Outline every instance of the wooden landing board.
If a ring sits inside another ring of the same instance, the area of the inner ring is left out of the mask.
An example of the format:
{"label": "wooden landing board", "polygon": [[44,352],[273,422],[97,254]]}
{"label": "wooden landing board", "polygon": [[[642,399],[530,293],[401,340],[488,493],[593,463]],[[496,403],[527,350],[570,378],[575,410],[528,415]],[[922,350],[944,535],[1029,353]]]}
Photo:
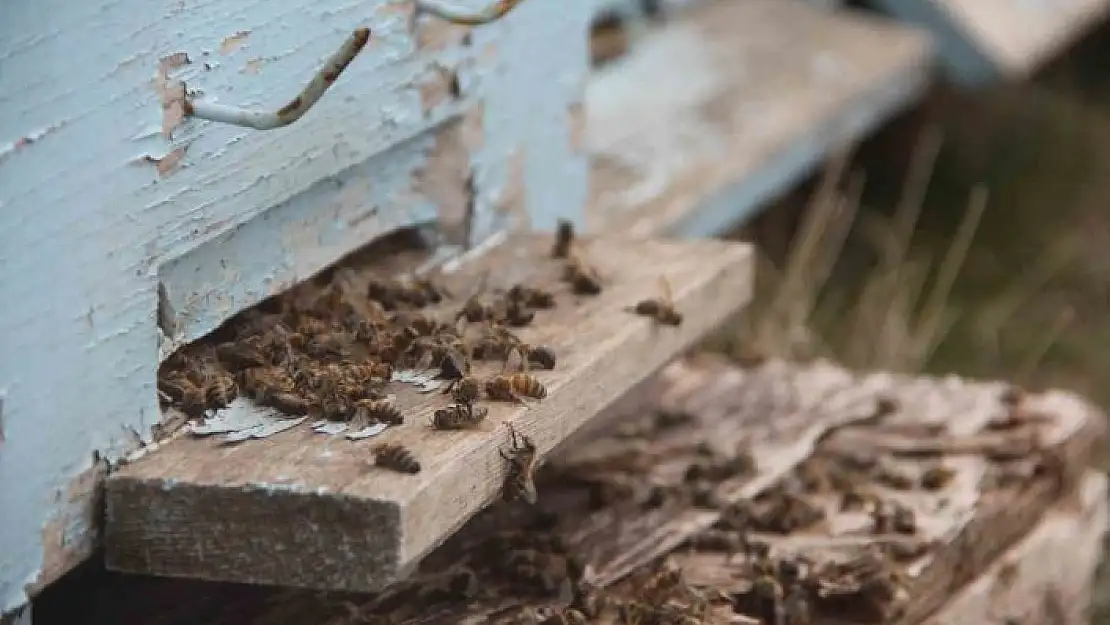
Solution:
{"label": "wooden landing board", "polygon": [[[459,270],[443,277],[450,293],[471,294],[487,274],[489,289],[507,288],[517,282],[548,288],[557,295],[557,308],[539,313],[536,322],[518,333],[525,342],[553,346],[560,362],[553,372],[535,372],[549,391],[546,399],[523,406],[490,403],[486,427],[464,432],[431,431],[429,421],[432,411],[449,403],[440,392],[423,394],[394,382],[392,390],[407,422],[367,441],[323,436],[303,426],[266,438],[229,446],[208,438],[180,438],[112,475],[107,484],[106,559],[110,569],[137,573],[338,590],[372,591],[403,577],[423,557],[500,494],[507,466],[498,453],[508,445],[508,423],[533,440],[542,456],[609,404],[745,305],[751,293],[751,252],[747,246],[715,241],[682,243],[611,237],[581,240],[579,250],[604,278],[604,292],[594,297],[573,297],[559,279],[564,265],[548,256],[552,241],[549,236],[519,235],[462,264]],[[686,318],[679,327],[662,327],[625,310],[638,301],[660,295],[660,275],[672,282],[676,305]],[[401,475],[372,466],[370,447],[379,442],[406,445],[424,467],[417,475]],[[501,370],[497,368],[476,370],[479,378]]]}
{"label": "wooden landing board", "polygon": [[925,621],[926,625],[962,625],[968,623],[1003,625],[1016,622],[1025,625],[1085,625],[1096,571],[1103,553],[1103,541],[1110,521],[1106,476],[1092,471],[1084,477],[1077,493],[1049,509],[1040,524],[1024,539],[1004,554],[982,575],[946,604],[945,608]]}
{"label": "wooden landing board", "polygon": [[826,11],[802,2],[775,0],[718,1],[694,4],[637,41],[628,55],[592,74],[586,93],[587,128],[586,144],[593,161],[587,225],[592,232],[620,231],[639,236],[673,233],[688,236],[705,236],[721,232],[791,186],[827,156],[828,152],[861,136],[916,98],[927,84],[932,49],[925,33],[851,11]]}
{"label": "wooden landing board", "polygon": [[1106,17],[1110,3],[1106,0],[878,0],[878,4],[897,17],[929,29],[937,35],[938,51],[956,80],[971,84],[1000,79],[1020,79],[1051,59]]}

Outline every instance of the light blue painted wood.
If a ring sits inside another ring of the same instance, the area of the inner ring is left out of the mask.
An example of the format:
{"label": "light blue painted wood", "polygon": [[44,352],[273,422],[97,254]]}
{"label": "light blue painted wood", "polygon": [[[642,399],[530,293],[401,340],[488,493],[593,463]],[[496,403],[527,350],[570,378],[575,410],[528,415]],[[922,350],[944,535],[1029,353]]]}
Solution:
{"label": "light blue painted wood", "polygon": [[1002,68],[992,61],[979,44],[965,28],[941,7],[930,0],[872,0],[875,5],[904,21],[921,26],[932,33],[937,44],[939,59],[948,78],[958,84],[969,87],[985,85],[1000,80],[1003,75]]}
{"label": "light blue painted wood", "polygon": [[866,136],[897,113],[919,99],[927,86],[928,76],[922,71],[908,71],[891,77],[886,83],[876,83],[837,111],[836,115],[769,158],[747,176],[701,202],[687,215],[672,226],[670,234],[686,237],[704,237],[721,235],[755,217],[773,201],[780,197],[813,172],[836,150]]}
{"label": "light blue painted wood", "polygon": [[[48,582],[92,550],[96,540],[93,468],[121,458],[148,441],[159,416],[155,390],[156,366],[168,347],[199,337],[235,312],[307,276],[376,236],[400,226],[427,221],[465,192],[444,152],[447,129],[463,124],[463,145],[451,154],[475,173],[475,242],[513,222],[496,210],[518,177],[524,185],[524,203],[535,226],[552,226],[559,214],[579,218],[586,193],[586,158],[571,149],[570,130],[586,71],[586,25],[591,14],[587,0],[529,0],[500,22],[475,30],[471,46],[439,28],[449,44],[421,48],[412,31],[411,0],[349,0],[306,4],[292,0],[100,1],[80,3],[48,0],[6,5],[0,25],[0,292],[0,394],[4,396],[0,453],[0,612],[23,604],[28,591]],[[324,98],[295,125],[267,132],[190,119],[163,137],[163,73],[222,103],[265,107],[287,102],[356,25],[372,28],[371,42]],[[459,72],[462,100],[433,97],[444,68]],[[169,337],[161,336],[157,323],[159,283],[174,317]],[[185,52],[192,63],[162,71],[159,60]],[[417,180],[438,177],[447,190],[422,192]],[[422,17],[416,23],[421,35],[438,28],[434,18]]]}
{"label": "light blue painted wood", "polygon": [[907,22],[927,28],[937,39],[943,67],[954,82],[967,86],[979,86],[1003,80],[1023,79],[1062,52],[1083,34],[1105,19],[1110,7],[1110,0],[871,0],[873,5]]}

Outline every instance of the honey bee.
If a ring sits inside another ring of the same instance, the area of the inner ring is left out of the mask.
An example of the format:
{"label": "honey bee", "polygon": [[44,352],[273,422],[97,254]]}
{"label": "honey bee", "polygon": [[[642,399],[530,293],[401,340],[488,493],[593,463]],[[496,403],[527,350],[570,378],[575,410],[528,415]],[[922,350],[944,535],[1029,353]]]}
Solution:
{"label": "honey bee", "polygon": [[474,427],[484,421],[489,412],[487,408],[476,407],[471,403],[458,403],[435,411],[431,420],[432,428],[443,430],[460,430]]}
{"label": "honey bee", "polygon": [[675,309],[672,296],[672,291],[669,280],[664,276],[659,279],[663,293],[662,297],[642,300],[629,311],[639,315],[651,317],[660,325],[680,326],[683,320],[683,315]]}
{"label": "honey bee", "polygon": [[505,323],[514,327],[521,327],[529,325],[534,321],[535,315],[535,311],[527,307],[522,302],[515,300],[510,300],[506,308],[505,315]]}
{"label": "honey bee", "polygon": [[564,271],[563,280],[571,285],[572,292],[578,295],[599,295],[603,289],[602,280],[596,270],[584,261],[580,255],[574,254],[569,258]]}
{"label": "honey bee", "polygon": [[518,284],[510,288],[506,295],[507,300],[511,302],[518,302],[525,307],[536,309],[547,309],[554,308],[556,303],[554,294],[545,290]]}
{"label": "honey bee", "polygon": [[953,480],[956,474],[954,469],[940,465],[936,465],[925,470],[921,475],[919,480],[920,486],[926,490],[933,491],[941,490]]}
{"label": "honey bee", "polygon": [[255,400],[261,405],[269,406],[285,414],[299,416],[309,414],[313,408],[313,402],[308,398],[293,393],[285,392],[266,392],[259,395]]}
{"label": "honey bee", "polygon": [[399,297],[407,303],[418,308],[441,303],[444,299],[452,297],[450,293],[444,286],[426,277],[410,277],[399,282],[400,290]]}
{"label": "honey bee", "polygon": [[559,219],[557,225],[554,244],[551,251],[552,258],[568,258],[575,238],[573,223],[569,220]]}
{"label": "honey bee", "polygon": [[550,370],[554,369],[557,363],[557,358],[553,348],[546,345],[537,345],[535,346],[523,343],[519,343],[514,350],[521,356],[522,362],[521,369],[528,370],[533,364],[544,370]]}
{"label": "honey bee", "polygon": [[364,399],[354,402],[354,416],[352,420],[352,427],[359,429],[375,423],[383,423],[391,425],[401,425],[404,421],[403,413],[393,402],[391,398],[384,399]]}
{"label": "honey bee", "polygon": [[210,381],[205,389],[205,397],[207,405],[209,409],[219,409],[226,408],[238,395],[238,386],[233,377],[226,375],[217,375]]}
{"label": "honey bee", "polygon": [[393,373],[393,366],[385,362],[368,362],[368,363],[348,365],[346,373],[354,379],[359,381],[370,380],[378,380],[389,381]]}
{"label": "honey bee", "polygon": [[873,509],[871,515],[873,524],[872,528],[873,534],[889,534],[894,533],[911,535],[917,532],[916,515],[911,508],[897,503],[880,501]]}
{"label": "honey bee", "polygon": [[272,364],[270,359],[263,350],[263,339],[261,335],[252,335],[241,340],[219,344],[216,349],[219,360],[231,370],[241,370],[253,367],[260,367]]}
{"label": "honey bee", "polygon": [[466,301],[459,311],[456,316],[456,320],[463,319],[472,323],[478,323],[499,318],[500,314],[497,307],[483,300],[481,295],[475,295]]}
{"label": "honey bee", "polygon": [[517,373],[518,374],[497,375],[486,381],[485,390],[488,397],[497,400],[524,403],[524,398],[541,400],[547,397],[547,389],[538,379],[529,374]]}
{"label": "honey bee", "polygon": [[373,447],[373,453],[375,457],[375,465],[408,474],[418,474],[421,470],[421,466],[410,450],[402,446],[385,443],[381,443]]}
{"label": "honey bee", "polygon": [[188,416],[193,417],[200,417],[208,410],[208,398],[205,389],[195,384],[179,371],[170,375],[160,376],[157,383],[159,394],[171,404],[175,406]]}
{"label": "honey bee", "polygon": [[510,439],[510,448],[507,452],[503,449],[499,450],[499,454],[508,464],[508,468],[503,489],[503,498],[508,501],[520,498],[533,505],[539,500],[534,481],[534,474],[538,460],[536,447],[530,438],[524,435],[518,434],[513,426],[507,422]]}
{"label": "honey bee", "polygon": [[481,383],[477,379],[467,376],[455,379],[444,389],[443,394],[452,393],[456,402],[466,405],[472,404],[480,398],[482,387]]}

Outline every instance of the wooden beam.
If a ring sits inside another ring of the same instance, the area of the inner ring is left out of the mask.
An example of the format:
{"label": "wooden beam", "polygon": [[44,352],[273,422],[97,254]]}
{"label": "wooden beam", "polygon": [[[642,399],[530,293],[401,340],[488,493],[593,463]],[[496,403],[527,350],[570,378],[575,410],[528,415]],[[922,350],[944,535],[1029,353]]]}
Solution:
{"label": "wooden beam", "polygon": [[[554,371],[536,373],[549,390],[546,399],[523,407],[511,403],[490,404],[488,426],[465,432],[432,431],[428,424],[432,411],[447,404],[446,396],[391,383],[406,421],[372,440],[407,446],[423,466],[417,475],[401,475],[371,466],[371,441],[322,436],[304,425],[264,439],[229,446],[211,438],[182,437],[111,475],[107,485],[106,559],[109,569],[136,573],[339,590],[372,591],[406,576],[418,561],[499,495],[507,471],[499,452],[508,445],[507,422],[534,441],[541,457],[609,404],[745,305],[751,295],[751,252],[747,245],[708,241],[686,243],[613,237],[581,239],[579,250],[602,276],[604,291],[595,297],[573,297],[560,280],[564,264],[549,258],[550,236],[518,235],[467,261],[444,278],[450,293],[471,294],[487,274],[490,288],[507,288],[517,281],[545,287],[557,294],[558,307],[538,314],[536,322],[518,333],[527,342],[553,346],[560,362]],[[686,316],[679,327],[661,326],[627,311],[636,301],[661,295],[660,276],[672,283],[676,305]],[[394,262],[385,259],[358,274],[365,277]],[[492,374],[493,369],[478,369],[477,376]]]}
{"label": "wooden beam", "polygon": [[928,29],[935,35],[938,43],[938,52],[952,78],[962,83],[972,85],[1001,80],[1022,79],[1057,55],[1104,19],[1110,7],[1109,0],[1063,0],[1048,2],[1013,2],[1009,0],[876,0],[877,4],[898,18]]}
{"label": "wooden beam", "polygon": [[803,3],[778,0],[718,1],[693,5],[633,42],[629,54],[592,74],[588,85],[586,146],[593,160],[587,227],[594,232],[622,231],[641,236],[672,234],[703,237],[725,230],[792,186],[834,150],[861,137],[918,97],[928,82],[932,59],[930,41],[926,33],[851,11],[827,11]]}

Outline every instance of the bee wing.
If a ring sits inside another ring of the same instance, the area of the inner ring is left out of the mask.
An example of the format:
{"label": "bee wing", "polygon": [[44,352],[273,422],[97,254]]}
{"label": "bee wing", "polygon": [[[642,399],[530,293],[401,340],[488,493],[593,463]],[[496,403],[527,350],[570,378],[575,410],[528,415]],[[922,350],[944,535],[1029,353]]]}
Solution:
{"label": "bee wing", "polygon": [[664,300],[668,304],[672,304],[673,302],[672,288],[669,280],[666,275],[661,275],[659,278]]}

